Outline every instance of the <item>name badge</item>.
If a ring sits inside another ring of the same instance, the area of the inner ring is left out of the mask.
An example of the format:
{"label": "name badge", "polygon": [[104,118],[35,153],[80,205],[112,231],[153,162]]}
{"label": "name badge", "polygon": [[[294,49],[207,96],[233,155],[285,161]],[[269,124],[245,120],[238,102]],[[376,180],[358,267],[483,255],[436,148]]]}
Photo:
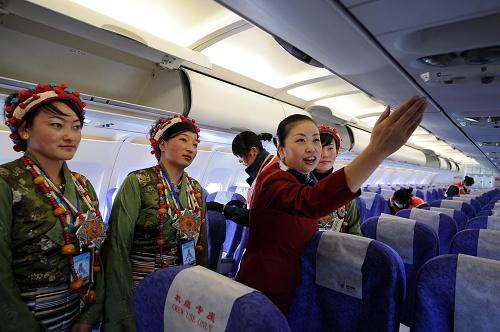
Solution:
{"label": "name badge", "polygon": [[195,240],[191,240],[183,243],[181,243],[180,248],[182,264],[185,265],[196,265]]}
{"label": "name badge", "polygon": [[[78,255],[73,256],[74,263],[74,267],[76,274],[78,278],[83,280],[84,285],[88,284],[90,280],[92,266],[91,262],[92,256],[90,251],[86,251]],[[75,281],[73,277],[70,272],[71,282]]]}

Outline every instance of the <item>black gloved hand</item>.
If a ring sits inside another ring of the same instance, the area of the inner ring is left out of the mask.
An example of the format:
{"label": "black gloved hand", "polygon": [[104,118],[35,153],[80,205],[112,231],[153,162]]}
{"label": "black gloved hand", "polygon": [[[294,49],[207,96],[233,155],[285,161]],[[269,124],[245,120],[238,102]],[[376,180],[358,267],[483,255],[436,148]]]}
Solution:
{"label": "black gloved hand", "polygon": [[230,205],[235,206],[242,208],[244,207],[244,203],[238,200],[233,200],[229,201],[226,205]]}
{"label": "black gloved hand", "polygon": [[209,210],[220,212],[222,213],[223,211],[224,205],[217,202],[206,202],[206,209]]}

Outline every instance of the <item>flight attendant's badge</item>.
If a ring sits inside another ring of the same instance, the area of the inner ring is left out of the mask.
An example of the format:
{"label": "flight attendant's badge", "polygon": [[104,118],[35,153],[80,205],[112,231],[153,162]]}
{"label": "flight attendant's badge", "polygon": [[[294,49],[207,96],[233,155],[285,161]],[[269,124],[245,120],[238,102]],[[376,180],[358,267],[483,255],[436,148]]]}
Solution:
{"label": "flight attendant's badge", "polygon": [[106,238],[107,225],[102,221],[102,218],[98,217],[93,211],[89,211],[84,215],[85,219],[77,230],[76,235],[79,241],[80,246],[85,245],[85,246],[94,247],[99,251],[101,247]]}
{"label": "flight attendant's badge", "polygon": [[198,233],[200,229],[201,223],[201,219],[200,215],[193,213],[193,211],[185,209],[187,210],[182,211],[181,215],[180,215],[172,226],[178,230],[181,237],[186,237],[190,239],[195,238]]}

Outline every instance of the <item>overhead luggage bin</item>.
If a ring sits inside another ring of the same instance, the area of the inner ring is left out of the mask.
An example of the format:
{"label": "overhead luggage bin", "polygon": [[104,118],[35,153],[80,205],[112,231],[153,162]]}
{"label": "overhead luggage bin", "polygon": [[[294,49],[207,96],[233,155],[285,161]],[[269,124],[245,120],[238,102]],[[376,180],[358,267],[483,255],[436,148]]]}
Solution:
{"label": "overhead luggage bin", "polygon": [[[414,165],[423,166],[426,164],[426,157],[423,151],[404,145],[397,151],[388,157],[387,159],[393,161],[407,163]],[[362,152],[368,145],[370,141],[371,133],[360,129],[348,126],[352,132],[353,140],[352,146],[353,146],[351,151],[358,154]]]}
{"label": "overhead luggage bin", "polygon": [[33,0],[28,2],[22,1],[10,1],[6,8],[9,14],[13,14],[54,28],[70,34],[88,39],[156,63],[163,68],[172,69],[178,68],[186,62],[210,69],[212,65],[208,57],[202,54],[126,24],[96,11],[92,10],[71,1],[45,0]]}
{"label": "overhead luggage bin", "polygon": [[[275,134],[278,126],[279,122],[285,118],[285,111],[283,103],[269,97],[262,95],[190,70],[184,69],[188,77],[190,89],[191,101],[189,116],[195,118],[199,123],[209,127],[218,128],[228,128],[234,132],[238,132],[246,130],[251,130],[257,133],[265,132]],[[286,114],[290,114],[292,106],[288,105]],[[302,109],[296,108],[296,113],[303,113]]]}

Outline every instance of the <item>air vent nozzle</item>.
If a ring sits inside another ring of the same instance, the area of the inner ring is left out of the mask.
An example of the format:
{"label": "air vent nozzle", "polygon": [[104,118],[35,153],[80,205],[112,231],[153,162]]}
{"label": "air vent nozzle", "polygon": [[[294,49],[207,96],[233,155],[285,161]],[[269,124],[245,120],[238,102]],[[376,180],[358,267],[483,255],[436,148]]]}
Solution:
{"label": "air vent nozzle", "polygon": [[446,67],[466,65],[484,65],[499,61],[500,61],[500,46],[492,46],[488,47],[465,50],[460,52],[453,52],[424,56],[417,60],[423,63],[435,67]]}

